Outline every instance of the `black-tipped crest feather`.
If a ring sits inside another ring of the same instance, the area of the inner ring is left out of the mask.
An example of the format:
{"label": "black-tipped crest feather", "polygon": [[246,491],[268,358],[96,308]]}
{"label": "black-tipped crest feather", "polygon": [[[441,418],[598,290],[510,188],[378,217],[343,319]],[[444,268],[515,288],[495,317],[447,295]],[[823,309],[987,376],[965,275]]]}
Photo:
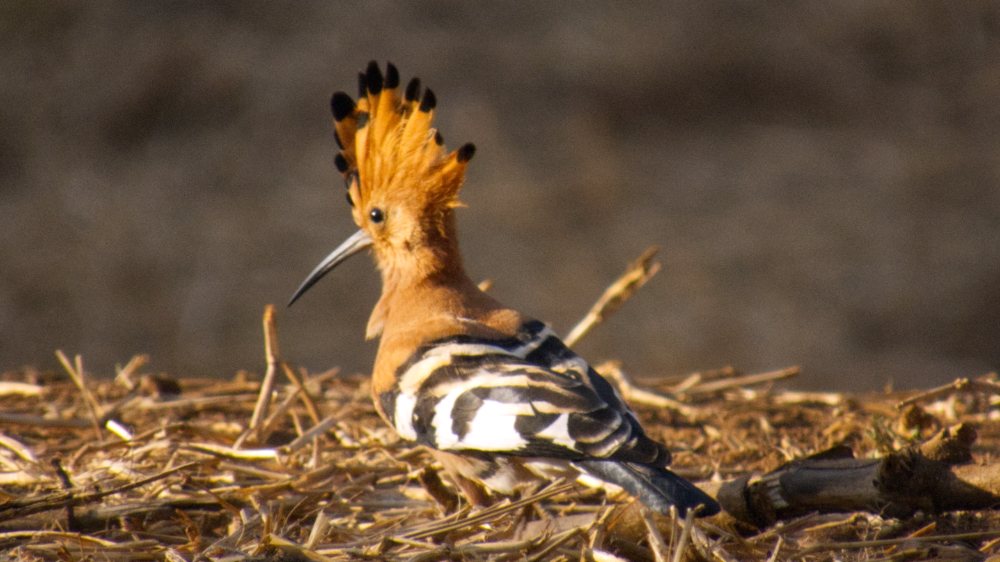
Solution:
{"label": "black-tipped crest feather", "polygon": [[347,160],[342,153],[338,153],[335,157],[334,162],[337,169],[341,174],[348,172],[349,165]]}
{"label": "black-tipped crest feather", "polygon": [[400,82],[400,78],[397,68],[391,63],[387,63],[384,85],[385,89],[393,89],[399,86]]}
{"label": "black-tipped crest feather", "polygon": [[467,143],[459,148],[457,152],[457,159],[459,163],[464,163],[468,162],[472,158],[475,153],[476,149],[475,145],[472,143]]}
{"label": "black-tipped crest feather", "polygon": [[340,121],[352,114],[356,106],[354,101],[349,95],[341,91],[333,93],[331,100],[331,109],[335,120]]}
{"label": "black-tipped crest feather", "polygon": [[421,82],[419,78],[414,77],[408,84],[405,92],[404,97],[407,102],[411,102],[415,101],[419,98],[420,94]]}
{"label": "black-tipped crest feather", "polygon": [[376,61],[372,60],[368,65],[366,71],[366,79],[368,94],[374,96],[380,94],[383,88],[384,78],[382,73]]}
{"label": "black-tipped crest feather", "polygon": [[427,88],[424,93],[423,98],[418,109],[423,112],[429,112],[435,108],[437,102],[436,97],[434,93],[431,89]]}
{"label": "black-tipped crest feather", "polygon": [[[389,188],[393,191],[392,197],[411,198],[418,195],[416,191],[407,191],[406,185],[425,185],[425,197],[436,204],[451,206],[457,205],[457,194],[464,177],[464,166],[474,152],[474,147],[467,145],[449,155],[444,150],[444,137],[433,128],[433,114],[437,101],[434,92],[423,87],[420,79],[415,77],[409,81],[404,92],[399,92],[400,76],[397,68],[390,63],[385,68],[384,75],[377,62],[371,61],[358,76],[359,99],[355,100],[343,92],[337,92],[330,99],[335,122],[335,136],[341,150],[334,160],[338,171],[344,175],[349,192],[348,199],[354,208],[363,208],[374,192]],[[388,181],[392,177],[413,177],[415,182]],[[425,173],[437,176],[429,184],[420,179]]]}

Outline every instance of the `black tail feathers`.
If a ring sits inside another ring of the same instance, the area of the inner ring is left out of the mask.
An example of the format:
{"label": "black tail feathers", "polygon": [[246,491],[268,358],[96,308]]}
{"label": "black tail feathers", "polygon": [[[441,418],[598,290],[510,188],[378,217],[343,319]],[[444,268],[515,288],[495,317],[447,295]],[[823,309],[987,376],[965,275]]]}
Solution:
{"label": "black tail feathers", "polygon": [[681,514],[702,504],[703,507],[695,514],[700,517],[713,515],[719,512],[721,508],[717,501],[690,482],[664,468],[620,461],[587,459],[573,462],[576,467],[594,477],[619,486],[640,500],[645,506],[667,516],[671,505],[675,505]]}

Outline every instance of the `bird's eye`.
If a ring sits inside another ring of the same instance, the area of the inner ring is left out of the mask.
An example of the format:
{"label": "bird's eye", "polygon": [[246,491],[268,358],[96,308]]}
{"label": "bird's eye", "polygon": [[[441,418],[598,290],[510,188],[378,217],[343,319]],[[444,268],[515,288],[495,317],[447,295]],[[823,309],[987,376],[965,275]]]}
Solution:
{"label": "bird's eye", "polygon": [[380,223],[384,220],[384,216],[382,210],[378,208],[373,208],[369,214],[371,221],[376,224]]}

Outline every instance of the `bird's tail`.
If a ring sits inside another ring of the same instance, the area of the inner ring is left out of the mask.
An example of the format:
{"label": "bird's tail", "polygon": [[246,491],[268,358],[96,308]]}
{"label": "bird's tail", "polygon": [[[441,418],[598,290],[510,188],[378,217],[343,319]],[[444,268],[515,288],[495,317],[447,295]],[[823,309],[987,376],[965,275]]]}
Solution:
{"label": "bird's tail", "polygon": [[619,486],[632,495],[637,497],[644,505],[664,515],[668,515],[671,505],[675,505],[681,514],[700,505],[704,506],[695,514],[700,517],[713,515],[719,512],[721,508],[717,501],[690,482],[664,468],[620,461],[587,459],[573,462],[574,466],[594,477]]}

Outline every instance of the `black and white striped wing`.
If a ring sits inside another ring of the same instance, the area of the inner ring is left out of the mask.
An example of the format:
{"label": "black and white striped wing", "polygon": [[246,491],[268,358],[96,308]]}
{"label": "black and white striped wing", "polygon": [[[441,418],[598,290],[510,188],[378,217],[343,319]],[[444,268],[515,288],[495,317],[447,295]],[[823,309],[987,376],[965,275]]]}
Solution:
{"label": "black and white striped wing", "polygon": [[559,458],[573,460],[591,458],[622,460],[665,466],[669,461],[669,452],[645,436],[636,418],[614,389],[541,322],[527,322],[516,337],[500,341],[483,341],[462,336],[445,339],[424,347],[400,368],[397,387],[381,396],[382,405],[401,436],[441,450],[494,452],[525,457]]}

